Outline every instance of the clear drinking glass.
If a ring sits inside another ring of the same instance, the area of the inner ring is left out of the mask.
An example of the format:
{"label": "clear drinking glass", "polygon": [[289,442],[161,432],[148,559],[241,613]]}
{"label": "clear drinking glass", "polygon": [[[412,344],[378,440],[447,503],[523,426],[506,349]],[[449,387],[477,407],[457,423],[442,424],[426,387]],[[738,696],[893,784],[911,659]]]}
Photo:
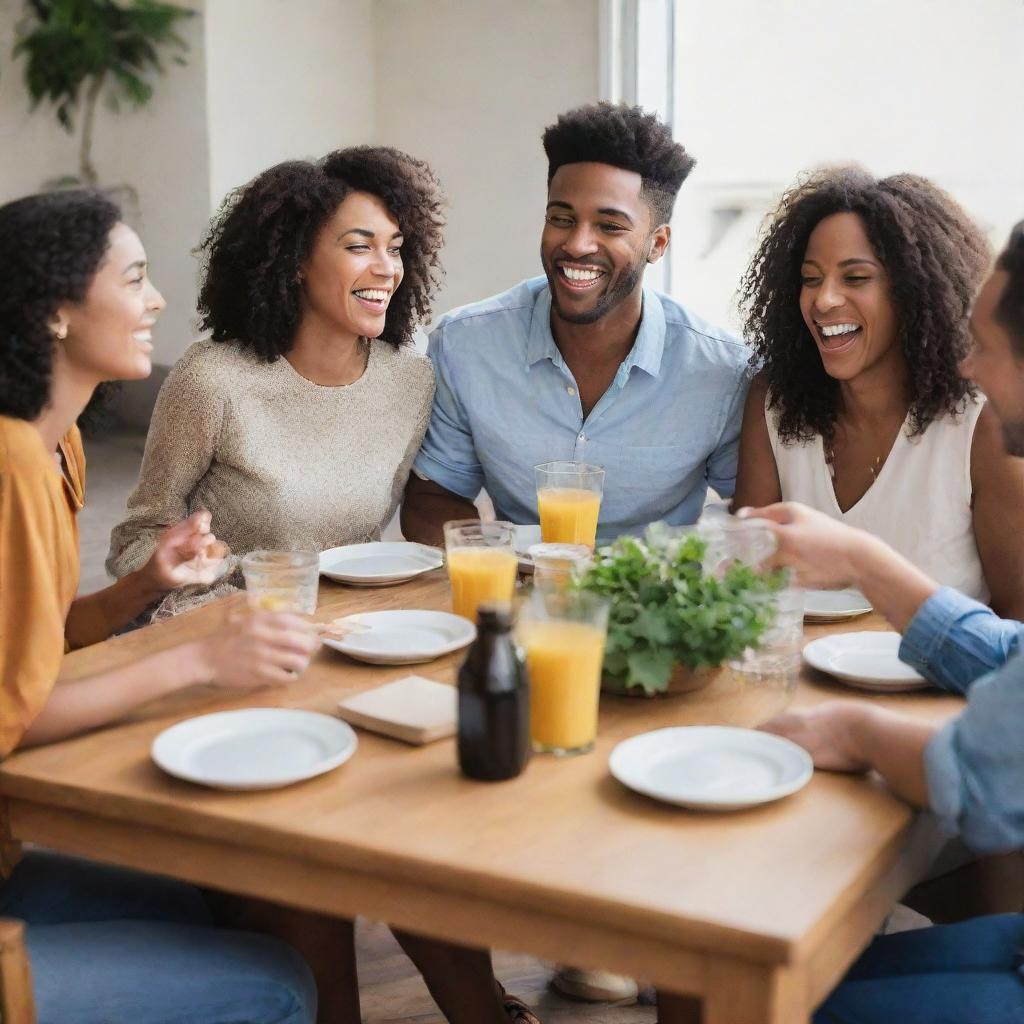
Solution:
{"label": "clear drinking glass", "polygon": [[534,568],[533,581],[535,587],[544,587],[556,589],[564,589],[584,572],[591,561],[592,553],[591,549],[584,545],[540,543],[529,546],[528,554]]}
{"label": "clear drinking glass", "polygon": [[316,610],[318,593],[319,561],[317,552],[257,550],[244,556],[240,561],[249,602],[252,607],[264,610],[311,614]]}
{"label": "clear drinking glass", "polygon": [[530,682],[530,728],[533,750],[562,756],[584,753],[593,749],[597,732],[599,698],[609,607],[607,600],[593,594],[572,590],[548,590],[535,588],[520,604],[516,632],[517,640],[524,650]]}
{"label": "clear drinking glass", "polygon": [[488,602],[511,603],[518,569],[518,558],[515,548],[515,530],[511,523],[499,521],[462,520],[444,523],[445,544],[454,613],[476,622],[478,605]]}
{"label": "clear drinking glass", "polygon": [[744,714],[751,725],[761,724],[785,709],[791,699],[799,675],[803,638],[804,595],[801,588],[789,586],[779,591],[764,596],[764,601],[774,607],[774,621],[762,636],[758,645],[747,649],[742,656],[729,662],[729,667],[737,676],[744,689]]}
{"label": "clear drinking glass", "polygon": [[542,541],[546,543],[581,544],[593,549],[596,543],[596,535],[605,475],[604,469],[594,465],[568,461],[558,461],[535,466],[538,511],[541,528]]}

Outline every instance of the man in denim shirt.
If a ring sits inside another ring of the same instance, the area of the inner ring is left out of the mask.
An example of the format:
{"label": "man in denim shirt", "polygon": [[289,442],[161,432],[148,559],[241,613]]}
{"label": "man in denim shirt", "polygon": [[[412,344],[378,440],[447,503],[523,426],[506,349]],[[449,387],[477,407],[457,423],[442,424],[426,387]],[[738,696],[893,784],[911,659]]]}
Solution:
{"label": "man in denim shirt", "polygon": [[446,314],[431,334],[429,352],[438,379],[432,417],[404,497],[401,524],[408,539],[438,544],[444,521],[476,517],[473,501],[485,487],[500,518],[523,524],[537,523],[534,465],[561,460],[596,464],[607,471],[597,537],[603,541],[661,520],[678,525],[696,522],[709,485],[725,497],[734,490],[740,420],[747,384],[745,346],[668,297],[643,287],[644,268],[660,260],[668,246],[674,197],[695,162],[656,118],[634,107],[599,104],[567,112],[543,134],[550,178],[540,254],[545,276],[525,281],[504,293]]}
{"label": "man in denim shirt", "polygon": [[[775,521],[780,561],[795,568],[802,581],[811,586],[856,585],[903,636],[900,657],[938,685],[968,695],[967,708],[942,726],[924,724],[864,702],[834,702],[780,716],[765,727],[806,747],[820,768],[844,771],[876,770],[903,799],[929,809],[980,853],[1024,848],[1024,625],[1000,619],[986,607],[932,581],[873,536],[848,528],[802,506],[784,504],[746,512]],[[1024,914],[999,915],[877,938],[817,1013],[816,1024],[936,1024],[941,1021],[998,1024],[1024,1023],[1024,981],[1020,973],[1024,936]],[[1020,223],[977,299],[972,315],[973,348],[961,370],[979,384],[1001,420],[1008,452],[1024,456],[1024,222]],[[661,1015],[662,1024],[672,1024],[672,1016]]]}

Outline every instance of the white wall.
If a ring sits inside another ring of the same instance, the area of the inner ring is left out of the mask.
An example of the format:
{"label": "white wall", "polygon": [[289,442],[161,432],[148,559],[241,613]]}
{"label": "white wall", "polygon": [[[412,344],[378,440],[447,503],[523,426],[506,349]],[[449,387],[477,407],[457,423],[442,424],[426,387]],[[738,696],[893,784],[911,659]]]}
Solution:
{"label": "white wall", "polygon": [[375,6],[376,56],[377,142],[394,145],[429,161],[441,177],[451,203],[444,261],[448,284],[435,306],[435,313],[493,294],[541,271],[538,256],[546,187],[546,166],[540,141],[541,130],[560,112],[599,97],[598,0],[378,0]]}
{"label": "white wall", "polygon": [[[855,6],[839,2],[810,5],[803,0],[677,0],[676,134],[698,158],[698,166],[682,191],[676,219],[676,289],[682,299],[722,320],[752,243],[761,212],[801,170],[821,164],[856,160],[880,176],[906,170],[926,175],[950,191],[1002,242],[1009,225],[1024,215],[1024,136],[1017,113],[1024,90],[1024,5],[1018,0],[861,0]],[[732,202],[749,210],[726,236],[711,266],[701,257],[713,230],[709,210]]]}
{"label": "white wall", "polygon": [[205,20],[207,55],[207,123],[210,142],[210,190],[215,208],[226,193],[267,167],[284,160],[317,157],[335,148],[372,141],[375,121],[375,50],[373,30],[373,0],[236,0],[208,0]]}
{"label": "white wall", "polygon": [[[157,361],[169,364],[176,359],[191,336],[195,291],[194,262],[187,253],[196,243],[209,215],[206,124],[195,112],[204,110],[205,63],[202,17],[187,20],[180,30],[190,46],[185,67],[168,62],[166,76],[155,81],[155,94],[150,104],[136,112],[125,106],[118,115],[101,106],[97,116],[92,156],[103,185],[132,185],[138,193],[140,206],[134,212],[126,205],[126,215],[139,232],[148,250],[153,278],[169,303],[158,332]],[[0,3],[0,203],[41,189],[48,180],[78,171],[78,141],[59,128],[51,108],[42,105],[31,113],[23,82],[23,60],[9,60],[22,4]],[[202,7],[194,0],[188,6]]]}

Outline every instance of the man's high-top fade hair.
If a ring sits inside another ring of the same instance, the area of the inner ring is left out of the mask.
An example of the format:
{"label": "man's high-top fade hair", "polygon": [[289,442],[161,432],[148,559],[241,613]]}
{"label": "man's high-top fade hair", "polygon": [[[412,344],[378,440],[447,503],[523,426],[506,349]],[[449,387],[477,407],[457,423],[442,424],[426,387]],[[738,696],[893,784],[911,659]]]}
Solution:
{"label": "man's high-top fade hair", "polygon": [[997,268],[1008,273],[1009,277],[995,310],[995,317],[1006,329],[1010,335],[1014,351],[1018,358],[1024,358],[1024,221],[1020,221],[1013,229],[1006,247],[997,259]]}
{"label": "man's high-top fade hair", "polygon": [[641,194],[652,210],[653,227],[669,222],[678,190],[696,162],[673,137],[669,127],[637,106],[602,102],[580,107],[560,115],[555,124],[546,128],[542,136],[544,149],[548,159],[548,185],[559,168],[567,164],[586,162],[602,163],[637,173],[643,178]]}

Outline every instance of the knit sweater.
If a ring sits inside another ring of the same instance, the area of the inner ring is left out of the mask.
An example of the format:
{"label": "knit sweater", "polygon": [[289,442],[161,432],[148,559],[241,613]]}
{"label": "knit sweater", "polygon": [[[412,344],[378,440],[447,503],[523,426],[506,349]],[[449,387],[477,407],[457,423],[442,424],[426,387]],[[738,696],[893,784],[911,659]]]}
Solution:
{"label": "knit sweater", "polygon": [[202,507],[212,512],[212,530],[238,555],[257,549],[322,549],[377,539],[396,508],[430,417],[435,386],[430,361],[410,348],[397,349],[386,342],[372,341],[365,372],[350,386],[320,386],[302,377],[284,357],[269,363],[240,346],[204,340],[193,344],[169,374],[159,394],[150,425],[138,486],[129,498],[125,518],[112,532],[107,571],[120,578],[149,559],[161,531]]}

